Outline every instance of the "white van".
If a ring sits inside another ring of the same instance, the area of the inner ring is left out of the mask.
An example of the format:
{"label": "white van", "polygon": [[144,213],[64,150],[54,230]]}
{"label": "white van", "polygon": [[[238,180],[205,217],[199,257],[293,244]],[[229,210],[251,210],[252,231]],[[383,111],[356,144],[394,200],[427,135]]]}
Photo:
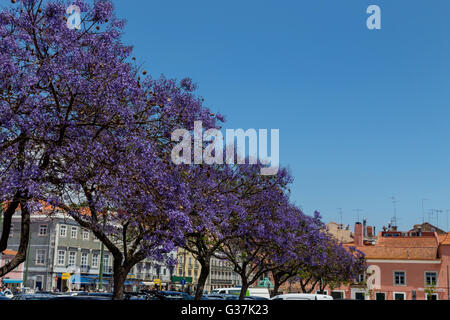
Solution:
{"label": "white van", "polygon": [[273,300],[333,300],[333,297],[328,295],[318,294],[313,294],[295,293],[291,293],[293,294],[288,294],[278,295],[270,299]]}
{"label": "white van", "polygon": [[[268,289],[266,288],[248,288],[246,294],[246,296],[252,296],[265,298],[270,299],[270,294]],[[221,288],[215,289],[211,291],[211,294],[227,294],[240,295],[241,289],[242,288],[235,287],[233,288]]]}

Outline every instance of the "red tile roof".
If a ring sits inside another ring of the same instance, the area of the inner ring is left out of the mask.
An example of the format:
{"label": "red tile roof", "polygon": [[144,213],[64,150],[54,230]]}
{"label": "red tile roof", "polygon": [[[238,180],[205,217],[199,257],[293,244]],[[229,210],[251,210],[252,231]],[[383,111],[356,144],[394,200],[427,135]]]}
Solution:
{"label": "red tile roof", "polygon": [[[363,246],[356,248],[365,253],[367,259],[384,259],[415,260],[436,260],[438,257],[438,243],[437,238],[433,237],[379,237],[376,245],[370,246]],[[354,246],[354,242],[343,244],[347,247]]]}
{"label": "red tile roof", "polygon": [[14,251],[12,250],[7,249],[3,251],[2,254],[4,255],[15,256],[17,253],[17,251]]}

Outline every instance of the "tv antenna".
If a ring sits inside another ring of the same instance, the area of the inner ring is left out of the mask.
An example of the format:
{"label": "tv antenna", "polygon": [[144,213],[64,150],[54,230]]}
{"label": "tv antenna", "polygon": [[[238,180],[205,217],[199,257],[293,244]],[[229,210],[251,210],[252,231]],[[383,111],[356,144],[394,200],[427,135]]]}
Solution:
{"label": "tv antenna", "polygon": [[355,211],[357,215],[357,222],[361,222],[360,219],[360,213],[364,210],[360,209],[353,209],[353,211]]}
{"label": "tv antenna", "polygon": [[425,214],[424,201],[428,201],[430,199],[423,198],[421,199],[422,205],[422,224],[426,223],[425,222]]}
{"label": "tv antenna", "polygon": [[398,218],[397,220],[397,206],[396,208],[397,201],[395,197],[396,196],[393,196],[389,198],[392,200],[393,205],[394,215],[391,221],[392,221],[393,227],[398,227],[397,222]]}
{"label": "tv antenna", "polygon": [[340,227],[343,228],[343,215],[342,208],[337,208],[339,211],[340,223]]}

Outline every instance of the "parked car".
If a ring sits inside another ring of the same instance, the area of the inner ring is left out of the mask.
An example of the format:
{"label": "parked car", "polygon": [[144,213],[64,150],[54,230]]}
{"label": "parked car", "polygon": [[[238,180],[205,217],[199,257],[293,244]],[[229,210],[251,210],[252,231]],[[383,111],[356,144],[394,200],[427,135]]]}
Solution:
{"label": "parked car", "polygon": [[49,300],[55,297],[57,295],[45,293],[37,293],[35,294],[18,294],[13,297],[12,300]]}
{"label": "parked car", "polygon": [[[249,296],[262,297],[268,299],[270,299],[270,294],[268,289],[266,288],[248,288],[245,296]],[[211,291],[211,294],[230,294],[239,296],[242,288],[236,287],[232,288],[221,288],[215,289]]]}
{"label": "parked car", "polygon": [[270,299],[273,300],[333,300],[333,297],[328,295],[318,294],[312,294],[296,293],[292,293],[290,294],[286,294],[278,295]]}
{"label": "parked car", "polygon": [[61,301],[59,300],[66,301],[82,301],[101,300],[109,300],[113,299],[111,297],[99,296],[90,296],[84,295],[86,296],[80,295],[62,295],[58,296],[54,296],[49,299],[50,300],[56,300]]}
{"label": "parked car", "polygon": [[129,293],[125,292],[124,295],[123,300],[170,300],[165,297],[165,296],[157,294],[156,292],[145,292],[133,293]]}
{"label": "parked car", "polygon": [[206,297],[216,300],[239,300],[239,295],[233,294],[211,294]]}
{"label": "parked car", "polygon": [[110,297],[112,300],[113,295],[112,293],[102,292],[80,292],[79,294],[78,292],[76,296],[86,296],[103,297]]}
{"label": "parked car", "polygon": [[9,298],[5,297],[7,296],[0,295],[0,302],[2,300],[6,300],[10,301],[13,299]]}
{"label": "parked car", "polygon": [[158,291],[157,293],[160,295],[162,295],[169,299],[180,300],[194,300],[194,297],[188,294],[189,293],[174,291]]}
{"label": "parked car", "polygon": [[9,289],[5,289],[3,292],[3,296],[10,299],[14,297],[14,295]]}
{"label": "parked car", "polygon": [[269,300],[271,299],[263,297],[255,296],[247,296],[246,295],[245,300]]}

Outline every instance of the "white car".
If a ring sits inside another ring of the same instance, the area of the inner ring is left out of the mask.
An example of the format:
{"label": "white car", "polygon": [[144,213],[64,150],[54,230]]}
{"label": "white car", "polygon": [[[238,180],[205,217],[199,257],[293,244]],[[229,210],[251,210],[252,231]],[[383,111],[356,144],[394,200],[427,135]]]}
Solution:
{"label": "white car", "polygon": [[318,294],[314,294],[294,293],[290,293],[292,294],[288,294],[278,295],[270,299],[273,300],[333,300],[333,297],[328,295]]}
{"label": "white car", "polygon": [[14,296],[12,292],[8,289],[6,289],[3,291],[3,295],[8,298],[12,299]]}
{"label": "white car", "polygon": [[[248,288],[246,294],[246,296],[260,297],[270,299],[270,294],[268,289],[266,288]],[[211,294],[228,294],[239,295],[241,291],[241,288],[237,287],[233,287],[235,288],[221,288],[215,289],[211,291]]]}

